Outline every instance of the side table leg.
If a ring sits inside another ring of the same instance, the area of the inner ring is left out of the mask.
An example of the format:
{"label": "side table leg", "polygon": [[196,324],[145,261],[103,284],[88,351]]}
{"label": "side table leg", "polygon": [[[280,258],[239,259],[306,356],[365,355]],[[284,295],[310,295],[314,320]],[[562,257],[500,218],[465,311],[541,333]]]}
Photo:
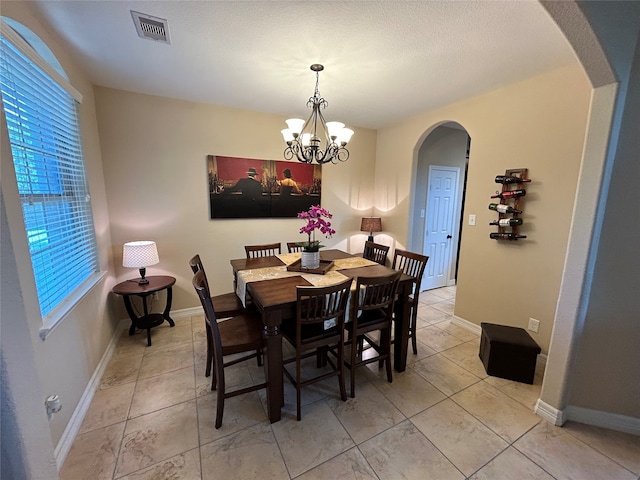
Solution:
{"label": "side table leg", "polygon": [[126,310],[132,322],[129,331],[129,335],[131,336],[135,334],[135,329],[138,321],[138,317],[136,315],[132,307],[130,299],[128,295],[124,295],[123,297]]}
{"label": "side table leg", "polygon": [[167,290],[167,301],[165,309],[163,313],[163,316],[168,323],[170,324],[170,327],[174,327],[175,325],[174,321],[170,318],[170,312],[172,301],[172,287],[168,287]]}

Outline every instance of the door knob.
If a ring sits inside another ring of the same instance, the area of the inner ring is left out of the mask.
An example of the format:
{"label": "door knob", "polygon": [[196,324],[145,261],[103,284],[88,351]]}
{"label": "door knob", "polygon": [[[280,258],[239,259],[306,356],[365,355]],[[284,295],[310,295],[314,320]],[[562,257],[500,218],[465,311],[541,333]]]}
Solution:
{"label": "door knob", "polygon": [[446,235],[448,236],[445,238],[450,239],[453,237],[451,235]]}

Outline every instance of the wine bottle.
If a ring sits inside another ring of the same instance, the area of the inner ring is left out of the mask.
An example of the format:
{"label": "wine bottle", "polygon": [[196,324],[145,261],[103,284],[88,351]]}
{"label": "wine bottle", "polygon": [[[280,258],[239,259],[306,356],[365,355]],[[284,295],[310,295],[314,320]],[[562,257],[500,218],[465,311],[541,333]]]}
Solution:
{"label": "wine bottle", "polygon": [[520,214],[523,212],[520,210],[516,209],[509,205],[490,203],[488,207],[491,210],[497,211],[497,212],[505,214]]}
{"label": "wine bottle", "polygon": [[532,180],[528,179],[523,179],[519,177],[513,176],[501,175],[499,175],[495,177],[495,183],[505,184],[522,183],[529,182]]}
{"label": "wine bottle", "polygon": [[490,233],[490,238],[493,239],[514,240],[516,240],[522,238],[527,238],[526,235],[523,235],[511,233],[500,233],[492,232],[494,233]]}
{"label": "wine bottle", "polygon": [[526,195],[526,190],[524,189],[515,189],[517,190],[513,190],[501,192],[491,196],[491,198],[495,198],[508,199],[524,196]]}
{"label": "wine bottle", "polygon": [[523,220],[520,218],[506,218],[504,219],[500,219],[496,221],[490,223],[489,225],[497,225],[501,227],[518,226],[523,224]]}

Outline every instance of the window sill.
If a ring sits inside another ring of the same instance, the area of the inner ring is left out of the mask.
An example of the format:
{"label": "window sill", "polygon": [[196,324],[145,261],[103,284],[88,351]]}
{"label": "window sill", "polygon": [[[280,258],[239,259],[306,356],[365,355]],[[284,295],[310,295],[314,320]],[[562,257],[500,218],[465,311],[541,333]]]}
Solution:
{"label": "window sill", "polygon": [[55,309],[43,318],[43,326],[39,331],[39,336],[43,342],[66,317],[73,308],[106,276],[106,272],[102,271],[94,274],[84,282]]}

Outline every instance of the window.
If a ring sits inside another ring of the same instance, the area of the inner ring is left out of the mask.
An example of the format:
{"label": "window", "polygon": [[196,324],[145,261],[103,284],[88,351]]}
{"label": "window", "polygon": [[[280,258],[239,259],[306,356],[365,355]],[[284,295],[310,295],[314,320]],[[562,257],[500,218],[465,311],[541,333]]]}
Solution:
{"label": "window", "polygon": [[[77,101],[81,101],[81,96],[56,69],[57,61],[51,66],[33,47],[34,34],[23,28],[14,30],[3,19],[0,32],[0,86],[20,198],[41,313],[45,326],[53,315],[61,317],[70,308],[65,301],[98,272],[96,241],[89,194],[85,173],[77,113]],[[45,47],[45,56],[51,57],[50,51]]]}

